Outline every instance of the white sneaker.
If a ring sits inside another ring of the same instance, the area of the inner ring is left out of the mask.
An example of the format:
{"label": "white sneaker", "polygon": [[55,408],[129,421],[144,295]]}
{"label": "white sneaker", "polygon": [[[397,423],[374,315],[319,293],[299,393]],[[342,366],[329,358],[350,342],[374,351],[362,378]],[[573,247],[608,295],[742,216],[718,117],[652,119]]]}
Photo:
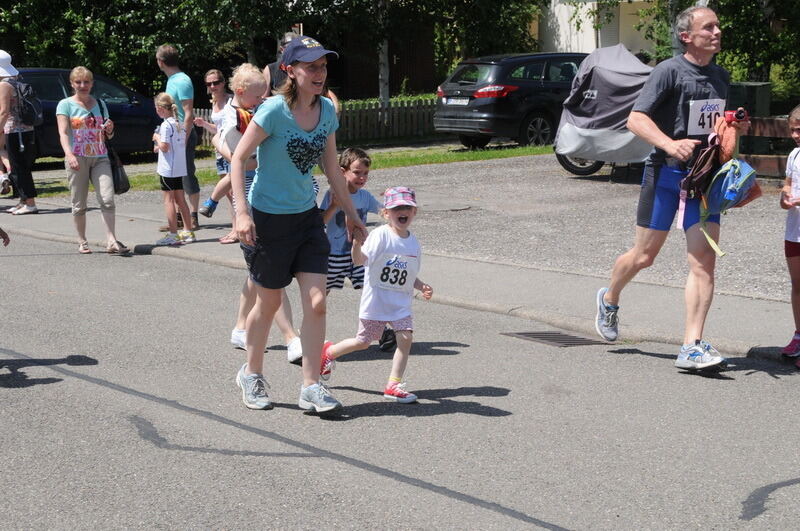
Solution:
{"label": "white sneaker", "polygon": [[13,214],[17,210],[21,208],[25,204],[17,204],[5,210],[5,212]]}
{"label": "white sneaker", "polygon": [[230,340],[231,344],[237,349],[246,350],[246,343],[245,345],[246,337],[246,330],[242,329],[238,329],[234,328],[231,333]]}
{"label": "white sneaker", "polygon": [[[238,329],[234,328],[231,333],[230,341],[233,346],[237,349],[246,350],[246,330],[242,329]],[[265,353],[269,351],[265,345],[264,351]]]}
{"label": "white sneaker", "polygon": [[675,366],[680,369],[695,370],[704,369],[722,364],[726,361],[711,344],[705,341],[697,341],[695,345],[682,346],[675,362]]}
{"label": "white sneaker", "polygon": [[300,337],[294,337],[287,345],[287,356],[288,362],[292,363],[296,363],[302,359],[302,348],[301,341]]}
{"label": "white sneaker", "polygon": [[11,214],[16,215],[37,214],[39,211],[38,207],[34,206],[30,206],[25,204],[13,211]]}

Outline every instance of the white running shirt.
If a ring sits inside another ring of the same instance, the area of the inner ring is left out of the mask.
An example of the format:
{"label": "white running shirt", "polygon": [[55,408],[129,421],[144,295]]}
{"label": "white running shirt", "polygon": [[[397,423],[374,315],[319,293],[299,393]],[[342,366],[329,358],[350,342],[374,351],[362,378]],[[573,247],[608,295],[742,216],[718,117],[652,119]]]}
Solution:
{"label": "white running shirt", "polygon": [[[789,155],[787,161],[786,176],[792,179],[791,194],[796,198],[800,197],[800,148],[795,148]],[[785,233],[785,240],[793,242],[800,242],[800,206],[791,207],[787,212],[786,226]]]}
{"label": "white running shirt", "polygon": [[411,309],[414,286],[421,264],[421,247],[416,237],[410,233],[407,238],[402,238],[392,231],[388,225],[383,225],[370,233],[362,247],[362,252],[367,258],[365,265],[365,281],[360,304],[359,318],[364,319],[386,321],[394,321],[411,315]]}

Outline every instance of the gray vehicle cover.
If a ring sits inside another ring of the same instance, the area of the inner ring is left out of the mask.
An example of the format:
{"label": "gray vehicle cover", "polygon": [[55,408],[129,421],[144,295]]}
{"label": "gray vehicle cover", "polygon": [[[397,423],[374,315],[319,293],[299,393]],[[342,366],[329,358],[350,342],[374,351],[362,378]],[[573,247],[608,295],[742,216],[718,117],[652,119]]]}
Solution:
{"label": "gray vehicle cover", "polygon": [[622,43],[615,46],[596,49],[584,59],[572,84],[571,93],[565,101],[555,143],[557,153],[573,157],[619,163],[638,162],[645,160],[652,149],[650,145],[630,132],[626,126],[627,118],[644,83],[652,68],[644,64],[626,49]]}

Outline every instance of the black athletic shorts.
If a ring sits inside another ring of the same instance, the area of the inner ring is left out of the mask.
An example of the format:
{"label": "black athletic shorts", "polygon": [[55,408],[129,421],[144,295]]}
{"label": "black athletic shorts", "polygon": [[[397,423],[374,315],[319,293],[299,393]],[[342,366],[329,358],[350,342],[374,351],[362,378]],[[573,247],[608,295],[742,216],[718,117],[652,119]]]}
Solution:
{"label": "black athletic shorts", "polygon": [[168,177],[160,176],[161,191],[168,191],[183,190],[183,177]]}
{"label": "black athletic shorts", "polygon": [[295,275],[302,272],[326,275],[330,245],[324,230],[322,211],[315,206],[307,211],[296,214],[270,214],[251,208],[252,215],[257,234],[257,238],[254,246],[241,245],[252,281],[262,287],[270,289],[280,289],[288,286]]}

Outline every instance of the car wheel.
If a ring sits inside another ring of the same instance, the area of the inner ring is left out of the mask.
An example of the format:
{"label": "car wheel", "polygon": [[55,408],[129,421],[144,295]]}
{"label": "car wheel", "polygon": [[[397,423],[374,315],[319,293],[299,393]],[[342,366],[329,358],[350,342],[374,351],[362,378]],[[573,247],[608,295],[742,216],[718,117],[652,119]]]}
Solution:
{"label": "car wheel", "polygon": [[556,154],[556,157],[561,166],[566,170],[578,176],[587,176],[595,173],[600,170],[605,163],[602,161],[598,161]]}
{"label": "car wheel", "polygon": [[534,113],[525,118],[522,123],[518,140],[519,145],[543,145],[552,143],[554,134],[552,122],[550,118],[543,114]]}
{"label": "car wheel", "polygon": [[477,136],[459,135],[459,139],[462,144],[466,147],[470,149],[481,149],[487,146],[491,139],[492,138],[483,136]]}

